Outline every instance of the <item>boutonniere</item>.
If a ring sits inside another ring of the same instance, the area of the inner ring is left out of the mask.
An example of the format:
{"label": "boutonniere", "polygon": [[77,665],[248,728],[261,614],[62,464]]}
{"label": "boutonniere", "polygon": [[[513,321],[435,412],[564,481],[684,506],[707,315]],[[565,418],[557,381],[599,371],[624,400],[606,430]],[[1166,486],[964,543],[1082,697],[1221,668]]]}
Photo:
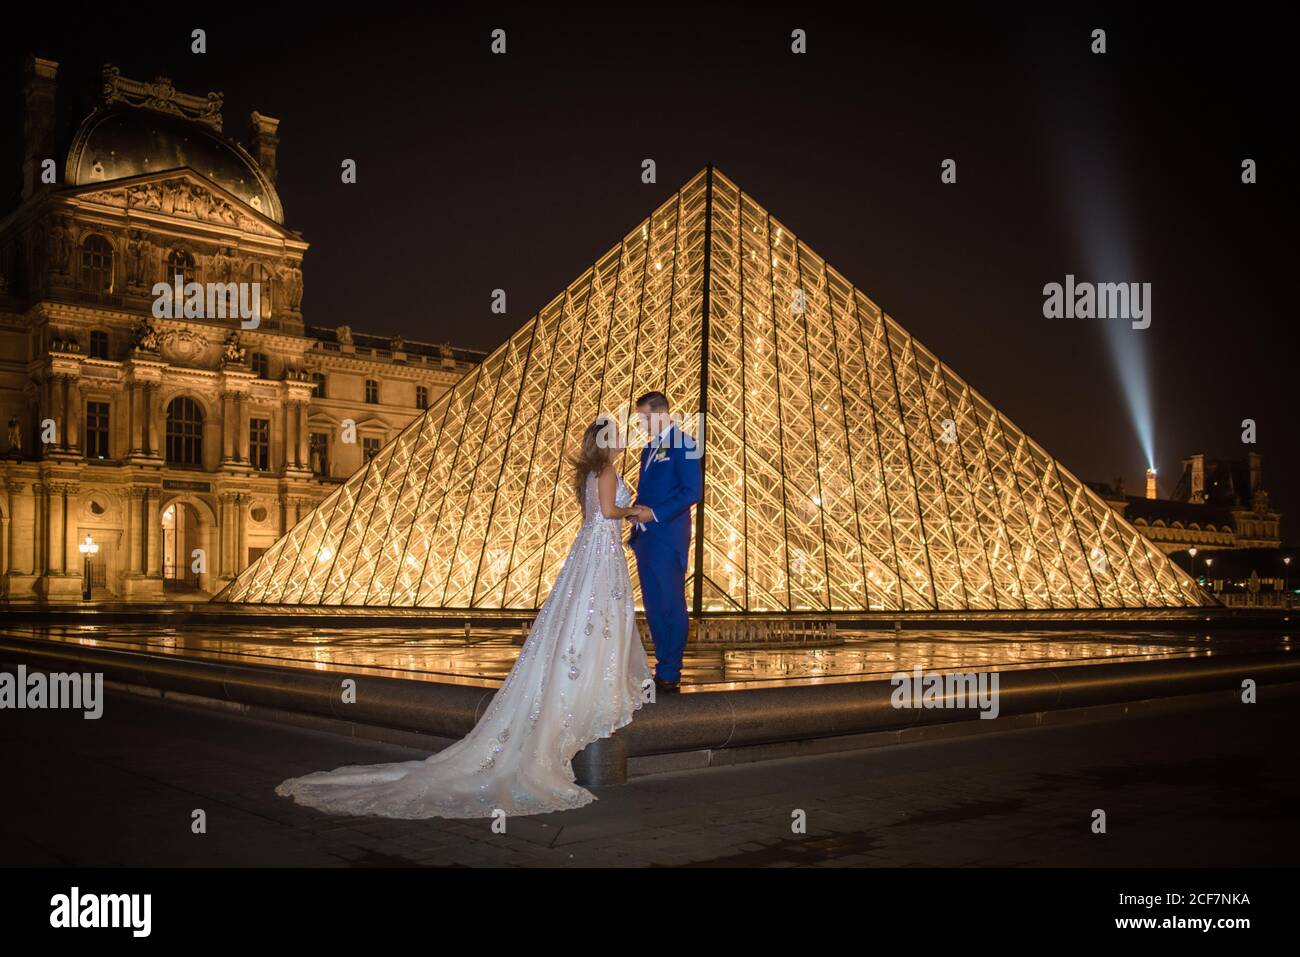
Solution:
{"label": "boutonniere", "polygon": [[668,454],[666,449],[659,449],[656,453],[653,460],[656,462],[662,462],[667,460]]}

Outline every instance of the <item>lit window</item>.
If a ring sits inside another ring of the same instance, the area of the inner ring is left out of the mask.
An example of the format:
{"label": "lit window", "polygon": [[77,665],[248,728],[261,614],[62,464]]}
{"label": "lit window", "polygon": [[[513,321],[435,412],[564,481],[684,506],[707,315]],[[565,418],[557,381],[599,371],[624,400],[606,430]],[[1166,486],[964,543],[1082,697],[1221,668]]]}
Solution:
{"label": "lit window", "polygon": [[194,258],[190,253],[184,250],[174,250],[168,255],[167,266],[164,278],[167,283],[171,284],[175,282],[175,277],[180,274],[182,283],[198,279]]}
{"label": "lit window", "polygon": [[86,239],[81,248],[81,284],[84,289],[93,293],[111,293],[113,289],[113,248],[106,239],[97,235],[92,235]]}
{"label": "lit window", "polygon": [[106,459],[109,454],[109,403],[98,401],[87,401],[86,406],[86,415],[85,419],[86,435],[85,450],[87,458]]}
{"label": "lit window", "polygon": [[328,449],[328,442],[329,438],[327,433],[313,432],[309,435],[310,467],[313,473],[319,476],[329,476]]}
{"label": "lit window", "polygon": [[270,434],[271,424],[269,419],[261,418],[250,418],[250,456],[252,467],[259,471],[268,471],[270,467]]}
{"label": "lit window", "polygon": [[204,418],[201,406],[192,398],[182,396],[172,400],[168,405],[166,416],[166,458],[169,463],[196,466],[202,465],[202,435]]}

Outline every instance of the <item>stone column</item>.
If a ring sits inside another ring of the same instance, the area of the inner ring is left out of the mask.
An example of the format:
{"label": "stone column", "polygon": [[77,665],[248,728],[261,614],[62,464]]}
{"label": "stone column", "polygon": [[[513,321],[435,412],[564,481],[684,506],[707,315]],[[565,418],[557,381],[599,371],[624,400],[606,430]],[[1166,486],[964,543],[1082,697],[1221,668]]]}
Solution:
{"label": "stone column", "polygon": [[233,536],[236,494],[229,492],[222,492],[219,500],[220,510],[219,515],[221,568],[223,576],[231,578],[237,574],[234,557],[236,544]]}
{"label": "stone column", "polygon": [[33,494],[32,498],[33,512],[31,543],[33,558],[32,570],[34,575],[40,575],[44,573],[47,567],[46,560],[46,551],[44,544],[46,537],[45,525],[46,521],[46,510],[45,503],[47,492],[45,484],[38,482],[32,485]]}
{"label": "stone column", "polygon": [[246,512],[248,496],[242,493],[236,496],[235,511],[235,519],[236,527],[235,532],[236,554],[233,568],[235,575],[243,571],[245,564],[246,550]]}
{"label": "stone column", "polygon": [[130,486],[127,490],[126,501],[126,545],[127,549],[126,574],[131,575],[139,575],[143,573],[141,534],[142,530],[144,489]]}
{"label": "stone column", "polygon": [[297,465],[299,469],[306,469],[310,466],[308,420],[308,404],[304,402],[299,404],[297,409],[298,419],[297,444],[298,448],[297,455]]}
{"label": "stone column", "polygon": [[147,576],[149,568],[148,558],[149,542],[149,501],[150,491],[146,488],[141,488],[139,498],[139,508],[138,512],[140,529],[139,540],[139,550],[137,558],[141,576]]}
{"label": "stone column", "polygon": [[137,455],[140,451],[139,418],[136,410],[137,396],[137,384],[132,380],[128,380],[125,385],[125,406],[126,412],[125,419],[126,425],[127,455]]}
{"label": "stone column", "polygon": [[62,575],[66,570],[66,486],[59,484],[52,484],[47,487],[49,493],[46,498],[48,519],[47,523],[48,533],[46,543],[48,573],[52,575]]}
{"label": "stone column", "polygon": [[64,544],[64,567],[67,574],[78,573],[82,571],[82,557],[78,547],[81,540],[78,536],[77,524],[75,520],[75,498],[79,491],[79,486],[70,484],[63,487]]}
{"label": "stone column", "polygon": [[70,535],[75,535],[75,524],[73,520],[70,498],[76,487],[64,484],[61,491],[61,518],[63,527],[62,550],[61,562],[65,574],[73,574],[77,569],[76,557],[79,553],[69,540]]}
{"label": "stone column", "polygon": [[73,453],[80,453],[83,447],[82,424],[82,413],[84,406],[84,394],[80,382],[70,375],[66,380],[66,389],[68,396],[67,418],[68,422],[66,447]]}
{"label": "stone column", "polygon": [[146,573],[148,577],[161,578],[163,572],[162,531],[160,521],[160,491],[149,488],[146,492],[145,505],[145,537]]}
{"label": "stone column", "polygon": [[8,480],[5,484],[9,518],[6,572],[9,576],[30,574],[34,568],[31,552],[31,536],[22,534],[20,530],[25,529],[27,521],[26,506],[29,500],[27,496],[22,495],[26,487],[24,483]]}
{"label": "stone column", "polygon": [[289,400],[283,405],[282,450],[282,456],[283,470],[297,467],[297,447],[298,409],[299,403]]}
{"label": "stone column", "polygon": [[67,424],[66,419],[66,393],[64,389],[65,380],[63,376],[56,375],[50,380],[51,408],[51,416],[56,424],[57,434],[54,449],[66,449]]}
{"label": "stone column", "polygon": [[150,452],[156,456],[163,456],[165,452],[165,410],[161,404],[160,397],[161,386],[157,383],[151,383],[148,392],[148,412]]}
{"label": "stone column", "polygon": [[234,460],[234,433],[232,423],[232,404],[233,394],[224,390],[220,395],[222,422],[222,456],[221,460],[223,464]]}
{"label": "stone column", "polygon": [[17,507],[18,495],[24,487],[21,483],[7,481],[5,485],[7,508],[9,519],[6,547],[7,551],[5,568],[7,573],[12,574],[17,570],[18,541],[17,530],[18,522]]}
{"label": "stone column", "polygon": [[137,454],[144,455],[147,429],[144,382],[136,381],[133,385],[133,391],[131,407],[132,411],[132,440]]}
{"label": "stone column", "polygon": [[236,394],[234,428],[236,429],[238,456],[238,461],[245,464],[250,463],[249,448],[249,432],[247,423],[245,419],[245,402],[246,398],[243,393]]}
{"label": "stone column", "polygon": [[148,456],[154,453],[154,424],[153,407],[155,387],[153,383],[147,382],[143,384],[141,402],[141,448],[144,455]]}
{"label": "stone column", "polygon": [[225,519],[226,507],[224,494],[218,493],[216,497],[215,513],[216,517],[216,523],[212,533],[214,546],[213,553],[210,557],[210,572],[219,579],[225,576],[226,565],[224,552],[226,535],[225,530]]}

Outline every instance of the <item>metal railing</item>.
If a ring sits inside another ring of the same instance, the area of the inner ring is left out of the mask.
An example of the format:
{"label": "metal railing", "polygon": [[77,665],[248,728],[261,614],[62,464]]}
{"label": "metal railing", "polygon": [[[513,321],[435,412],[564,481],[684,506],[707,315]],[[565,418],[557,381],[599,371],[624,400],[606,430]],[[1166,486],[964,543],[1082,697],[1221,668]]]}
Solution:
{"label": "metal railing", "polygon": [[[707,619],[691,622],[688,641],[702,645],[729,646],[761,646],[820,645],[840,643],[843,639],[838,636],[835,621],[808,619]],[[535,619],[529,618],[520,621],[514,640],[518,645],[527,638]],[[637,627],[643,642],[647,647],[652,647],[653,643],[648,624],[643,618],[637,618]],[[475,643],[466,622],[466,641]],[[485,636],[477,636],[479,640],[496,635],[490,633]]]}
{"label": "metal railing", "polygon": [[[835,622],[827,620],[787,618],[727,618],[715,619],[705,618],[692,621],[688,640],[703,645],[777,646],[839,643]],[[649,626],[644,620],[639,619],[638,624],[644,640],[650,641]]]}
{"label": "metal railing", "polygon": [[1214,593],[1216,597],[1227,607],[1280,608],[1295,608],[1300,607],[1300,602],[1295,595],[1288,594],[1284,592],[1261,592],[1256,593],[1244,592],[1230,592]]}

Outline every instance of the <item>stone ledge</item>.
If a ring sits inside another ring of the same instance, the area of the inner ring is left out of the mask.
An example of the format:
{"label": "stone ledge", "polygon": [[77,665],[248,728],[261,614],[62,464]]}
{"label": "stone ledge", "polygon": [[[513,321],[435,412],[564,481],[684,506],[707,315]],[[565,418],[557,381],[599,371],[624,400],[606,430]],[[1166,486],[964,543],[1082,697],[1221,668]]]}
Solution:
{"label": "stone ledge", "polygon": [[[692,693],[670,696],[644,708],[630,726],[589,746],[575,763],[584,784],[618,783],[630,775],[854,748],[910,743],[964,734],[1020,730],[1072,717],[1065,712],[1101,708],[1074,720],[1099,720],[1098,715],[1118,716],[1158,699],[1236,693],[1244,677],[1263,685],[1300,681],[1300,656],[1290,651],[1000,671],[999,719],[981,721],[972,710],[894,708],[890,681],[880,680]],[[229,710],[233,713],[433,750],[468,733],[491,701],[495,689],[403,679],[355,675],[357,703],[345,705],[340,700],[341,674],[190,659],[0,636],[0,659],[47,670],[101,671],[107,682],[138,694]]]}

